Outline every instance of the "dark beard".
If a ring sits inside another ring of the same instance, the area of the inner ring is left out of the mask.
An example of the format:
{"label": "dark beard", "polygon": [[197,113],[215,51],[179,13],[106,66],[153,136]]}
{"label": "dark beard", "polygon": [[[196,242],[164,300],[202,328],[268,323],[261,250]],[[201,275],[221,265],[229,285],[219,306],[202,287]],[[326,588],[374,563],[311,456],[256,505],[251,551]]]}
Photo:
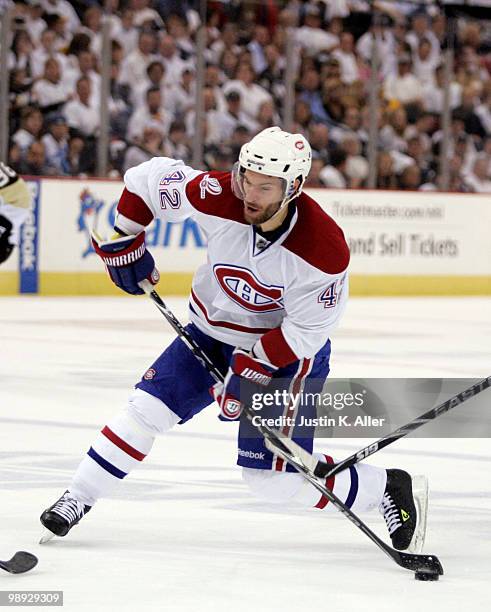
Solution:
{"label": "dark beard", "polygon": [[250,221],[246,216],[247,213],[244,210],[244,219],[247,224],[257,226],[261,225],[271,219],[279,210],[278,204],[272,204],[267,208],[261,216],[254,219],[254,221]]}

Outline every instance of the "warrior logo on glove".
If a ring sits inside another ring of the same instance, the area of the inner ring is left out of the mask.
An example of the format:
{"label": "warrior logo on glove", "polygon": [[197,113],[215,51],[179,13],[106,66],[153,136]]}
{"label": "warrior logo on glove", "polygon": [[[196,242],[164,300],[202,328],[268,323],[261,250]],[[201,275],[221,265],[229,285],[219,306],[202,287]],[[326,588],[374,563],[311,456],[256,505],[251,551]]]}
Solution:
{"label": "warrior logo on glove", "polygon": [[112,281],[120,288],[126,292],[135,295],[139,295],[145,293],[138,284],[144,280],[148,280],[153,286],[158,283],[160,276],[152,256],[146,249],[145,240],[145,232],[141,231],[138,235],[122,236],[118,233],[112,240],[104,241],[93,231],[92,236],[92,245],[105,264]]}

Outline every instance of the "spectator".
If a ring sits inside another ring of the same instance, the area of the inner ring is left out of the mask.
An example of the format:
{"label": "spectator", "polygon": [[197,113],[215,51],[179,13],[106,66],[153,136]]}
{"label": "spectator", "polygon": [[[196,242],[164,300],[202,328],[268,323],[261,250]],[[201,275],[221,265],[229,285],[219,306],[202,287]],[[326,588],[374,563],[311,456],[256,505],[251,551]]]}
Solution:
{"label": "spectator", "polygon": [[269,33],[267,28],[261,25],[257,25],[254,30],[254,36],[250,43],[247,45],[247,49],[250,51],[251,55],[252,68],[256,74],[262,74],[268,66],[268,62],[266,58],[265,50],[270,41]]}
{"label": "spectator", "polygon": [[146,71],[146,78],[139,84],[128,85],[131,92],[131,98],[133,106],[136,108],[140,107],[145,104],[145,100],[148,89],[152,87],[158,87],[164,97],[168,88],[165,81],[165,66],[161,61],[155,60],[148,64]]}
{"label": "spectator", "polygon": [[469,87],[463,90],[461,104],[454,110],[461,115],[464,121],[464,129],[467,134],[475,135],[480,138],[484,137],[486,133],[478,116],[475,111],[479,101],[476,95],[475,88]]}
{"label": "spectator", "polygon": [[339,48],[333,51],[332,56],[339,61],[341,72],[341,80],[345,83],[349,84],[359,79],[359,71],[358,62],[354,50],[354,36],[349,32],[342,32],[340,36],[340,43]]}
{"label": "spectator", "polygon": [[328,118],[327,124],[334,125],[341,123],[344,115],[345,106],[343,98],[344,99],[346,92],[346,87],[340,79],[331,78],[323,82],[323,101],[324,109]]}
{"label": "spectator", "polygon": [[223,58],[225,54],[238,57],[242,51],[241,47],[237,44],[238,39],[237,34],[237,26],[233,23],[227,23],[224,27],[222,36],[211,45],[211,51],[209,61],[217,65]]}
{"label": "spectator", "polygon": [[182,73],[179,81],[172,86],[168,88],[165,95],[167,108],[174,116],[179,116],[182,118],[194,107],[196,95],[195,71],[189,67],[185,67]]}
{"label": "spectator", "polygon": [[419,190],[422,183],[420,169],[415,164],[411,164],[404,168],[399,176],[398,189],[403,190]]}
{"label": "spectator", "polygon": [[348,185],[346,177],[347,161],[347,155],[342,149],[336,149],[331,153],[329,165],[326,166],[320,171],[319,176],[321,180],[326,187],[345,189]]}
{"label": "spectator", "polygon": [[341,150],[345,152],[347,156],[345,173],[348,179],[348,184],[350,188],[361,188],[366,180],[368,176],[369,167],[368,162],[361,154],[361,143],[359,138],[354,134],[346,134],[341,143]]}
{"label": "spectator", "polygon": [[44,146],[46,159],[47,163],[52,167],[56,174],[62,175],[67,174],[69,170],[68,163],[68,126],[65,118],[60,114],[55,114],[47,117],[46,122],[48,130],[46,134],[42,137],[41,141]]}
{"label": "spectator", "polygon": [[132,51],[125,59],[122,64],[120,80],[123,84],[128,84],[133,87],[136,87],[144,81],[147,75],[146,71],[149,64],[153,61],[158,60],[155,54],[156,48],[156,38],[154,34],[150,32],[142,31],[139,36],[137,48]]}
{"label": "spectator", "polygon": [[174,121],[169,128],[169,133],[163,144],[163,148],[165,156],[175,159],[180,159],[185,163],[190,163],[191,159],[191,152],[189,146],[184,122],[180,121]]}
{"label": "spectator", "polygon": [[425,38],[418,43],[417,51],[413,56],[414,74],[421,84],[423,88],[432,88],[435,84],[435,70],[439,63],[440,59],[440,53],[432,48],[431,43]]}
{"label": "spectator", "polygon": [[67,173],[72,176],[75,176],[83,174],[85,170],[83,158],[83,153],[85,146],[83,138],[78,135],[74,135],[69,141],[68,145],[67,166]]}
{"label": "spectator", "polygon": [[71,4],[66,0],[41,0],[44,12],[50,14],[55,14],[66,19],[68,24],[68,31],[74,33],[80,26],[80,20]]}
{"label": "spectator", "polygon": [[[443,109],[444,91],[444,85],[445,81],[444,68],[444,64],[439,64],[435,70],[435,84],[427,84],[424,88],[424,102],[426,110],[431,113],[441,113]],[[461,102],[462,92],[462,86],[453,79],[450,84],[450,107],[452,110],[459,106]]]}
{"label": "spectator", "polygon": [[307,55],[314,57],[323,52],[328,53],[338,46],[340,40],[337,36],[322,29],[322,16],[320,7],[313,5],[306,5],[304,25],[295,31],[295,39]]}
{"label": "spectator", "polygon": [[242,108],[252,120],[257,116],[260,106],[264,101],[268,101],[272,99],[271,94],[255,83],[255,74],[249,63],[242,63],[237,67],[236,78],[224,85],[223,90],[225,95],[232,91],[236,91],[241,95]]}
{"label": "spectator", "polygon": [[306,131],[312,119],[312,115],[310,105],[301,99],[297,99],[295,104],[294,111],[294,123],[298,126],[297,129],[301,132]]}
{"label": "spectator", "polygon": [[382,77],[385,78],[396,69],[396,43],[394,35],[389,26],[390,24],[389,16],[384,16],[373,19],[369,30],[360,37],[356,44],[356,50],[360,57],[369,65],[372,57],[372,52],[373,40],[375,39],[377,47],[378,56],[381,60],[381,69]]}
{"label": "spectator", "polygon": [[42,110],[50,110],[49,107],[59,107],[69,98],[70,90],[66,83],[62,82],[60,66],[58,62],[55,58],[50,58],[46,60],[44,76],[34,84],[32,89],[33,97]]}
{"label": "spectator", "polygon": [[377,158],[377,189],[393,190],[397,188],[397,179],[394,170],[394,162],[391,154],[387,151],[379,151]]}
{"label": "spectator", "polygon": [[41,78],[44,72],[46,60],[52,57],[58,60],[63,74],[68,65],[67,57],[57,51],[55,47],[56,37],[56,33],[52,30],[47,28],[41,33],[40,45],[33,50],[31,55],[30,62],[33,78]]}
{"label": "spectator", "polygon": [[309,127],[308,140],[311,146],[313,153],[323,160],[329,159],[330,154],[333,149],[329,139],[329,129],[324,123],[311,123]]}
{"label": "spectator", "polygon": [[340,143],[347,135],[355,134],[365,142],[365,134],[361,128],[362,118],[358,107],[352,104],[343,105],[343,113],[341,122],[334,127],[332,127],[330,131],[332,140],[336,143]]}
{"label": "spectator", "polygon": [[33,104],[32,89],[32,81],[28,76],[25,69],[15,69],[10,72],[9,92],[10,112],[10,116],[13,126],[18,125],[19,117],[23,109]]}
{"label": "spectator", "polygon": [[218,110],[223,111],[226,109],[226,101],[222,89],[222,87],[224,76],[217,65],[213,64],[207,64],[205,72],[205,86],[212,88],[215,98]]}
{"label": "spectator", "polygon": [[153,126],[148,126],[143,129],[142,136],[135,139],[134,144],[127,149],[124,160],[123,171],[124,173],[130,168],[138,165],[155,157],[161,156],[163,151],[163,135],[161,130]]}
{"label": "spectator", "polygon": [[166,135],[173,118],[172,114],[166,109],[165,102],[159,87],[152,87],[147,90],[145,107],[143,109],[139,108],[135,108],[130,118],[128,125],[127,138],[131,141],[137,142],[146,127],[153,127],[161,132],[162,138]]}
{"label": "spectator", "polygon": [[477,156],[472,166],[472,170],[464,175],[464,180],[466,184],[473,192],[480,193],[491,193],[490,157],[486,154],[482,154]]}
{"label": "spectator", "polygon": [[113,27],[112,34],[113,38],[123,47],[125,57],[129,55],[138,48],[139,33],[134,24],[134,12],[128,8],[122,9],[120,24],[116,23]]}
{"label": "spectator", "polygon": [[256,131],[258,132],[269,127],[273,127],[279,124],[281,121],[279,116],[275,109],[275,106],[272,100],[265,100],[261,105],[258,113],[256,117]]}
{"label": "spectator", "polygon": [[417,103],[423,103],[423,88],[422,84],[419,80],[411,71],[411,60],[409,55],[403,54],[398,59],[398,65],[397,74],[388,76],[384,82],[384,95],[387,100],[396,100],[402,104]]}
{"label": "spectator", "polygon": [[31,61],[33,49],[31,38],[26,30],[17,30],[15,33],[12,43],[12,47],[8,57],[8,70],[21,69],[25,70],[27,75],[31,76],[32,72],[31,65]]}
{"label": "spectator", "polygon": [[41,0],[30,0],[26,17],[26,29],[32,41],[33,40],[39,40],[43,31],[46,27],[46,23],[42,17],[43,13],[43,9]]}
{"label": "spectator", "polygon": [[423,11],[416,11],[411,18],[411,28],[405,38],[406,42],[410,45],[413,55],[416,55],[418,48],[423,41],[427,41],[430,45],[431,49],[429,55],[436,57],[440,54],[440,45],[439,41],[430,27],[430,19],[427,13]]}
{"label": "spectator", "polygon": [[231,146],[233,153],[234,158],[238,159],[241,147],[245,144],[250,140],[252,135],[250,131],[243,125],[239,125],[234,129],[231,140]]}
{"label": "spectator", "polygon": [[325,165],[324,160],[320,157],[313,157],[312,162],[311,169],[306,181],[304,188],[308,189],[311,188],[324,188],[325,186],[320,177],[320,174]]}
{"label": "spectator", "polygon": [[406,154],[414,160],[414,164],[419,168],[421,175],[421,182],[426,183],[434,179],[424,148],[421,136],[415,131],[413,135],[407,138]]}
{"label": "spectator", "polygon": [[20,170],[21,174],[34,176],[51,175],[57,174],[56,172],[47,162],[45,152],[45,148],[43,144],[40,140],[34,140],[29,146],[25,157],[20,164]]}
{"label": "spectator", "polygon": [[380,131],[380,140],[384,149],[389,150],[405,151],[407,144],[405,139],[405,135],[408,124],[406,111],[402,106],[388,113],[387,118],[387,122]]}
{"label": "spectator", "polygon": [[286,62],[285,58],[275,44],[266,45],[265,51],[266,67],[259,75],[258,84],[273,95],[276,103],[284,97],[285,90],[284,81],[284,73]]}
{"label": "spectator", "polygon": [[217,127],[219,131],[217,138],[218,142],[230,142],[234,129],[240,125],[244,126],[251,132],[255,132],[258,126],[242,109],[241,96],[237,91],[233,90],[226,95],[226,101],[227,107],[225,111],[219,111],[217,118]]}
{"label": "spectator", "polygon": [[120,66],[114,62],[111,65],[110,94],[109,102],[110,124],[110,130],[112,134],[122,139],[126,137],[126,130],[129,118],[132,112],[132,107],[130,98],[131,92],[130,87],[126,84],[122,84],[119,79],[119,74]]}
{"label": "spectator", "polygon": [[182,59],[177,49],[176,43],[172,37],[168,35],[166,35],[161,38],[159,46],[160,56],[165,68],[165,84],[170,87],[179,81],[184,69],[191,66]]}
{"label": "spectator", "polygon": [[479,101],[475,108],[475,113],[479,120],[487,136],[491,136],[491,92],[487,92],[482,98],[482,101]]}
{"label": "spectator", "polygon": [[316,122],[328,122],[328,116],[324,108],[320,87],[320,74],[315,68],[307,68],[303,73],[300,82],[300,99],[307,103],[310,107],[313,119]]}
{"label": "spectator", "polygon": [[99,110],[93,103],[91,80],[86,76],[81,76],[76,83],[76,97],[65,105],[62,111],[71,130],[75,130],[84,136],[89,137],[95,137],[99,130],[100,120]]}
{"label": "spectator", "polygon": [[103,14],[100,6],[92,5],[86,9],[83,15],[83,27],[78,30],[88,35],[90,39],[90,50],[97,55],[101,55],[102,45],[102,20]]}
{"label": "spectator", "polygon": [[196,51],[195,45],[190,35],[187,18],[174,13],[168,16],[166,23],[166,28],[169,35],[173,38],[176,43],[176,46],[181,56],[185,59],[189,59],[195,55]]}
{"label": "spectator", "polygon": [[32,143],[40,138],[43,125],[43,118],[41,113],[38,109],[31,107],[26,107],[21,114],[21,127],[13,136],[12,140],[19,148],[23,156],[24,154]]}

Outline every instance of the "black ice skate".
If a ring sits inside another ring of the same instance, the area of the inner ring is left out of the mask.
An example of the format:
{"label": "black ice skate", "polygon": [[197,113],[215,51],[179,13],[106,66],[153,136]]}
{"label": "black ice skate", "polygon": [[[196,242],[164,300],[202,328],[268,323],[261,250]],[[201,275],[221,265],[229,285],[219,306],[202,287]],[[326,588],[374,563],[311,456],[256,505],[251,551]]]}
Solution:
{"label": "black ice skate", "polygon": [[394,548],[398,550],[408,550],[415,553],[420,553],[423,547],[426,529],[426,523],[428,490],[427,479],[423,476],[416,476],[412,478],[407,472],[397,469],[388,469],[386,489],[379,510],[385,519]]}
{"label": "black ice skate", "polygon": [[70,496],[69,492],[66,490],[62,497],[54,504],[42,513],[40,520],[44,527],[48,530],[41,538],[40,543],[44,543],[50,540],[54,535],[62,537],[66,535],[81,519],[91,508]]}

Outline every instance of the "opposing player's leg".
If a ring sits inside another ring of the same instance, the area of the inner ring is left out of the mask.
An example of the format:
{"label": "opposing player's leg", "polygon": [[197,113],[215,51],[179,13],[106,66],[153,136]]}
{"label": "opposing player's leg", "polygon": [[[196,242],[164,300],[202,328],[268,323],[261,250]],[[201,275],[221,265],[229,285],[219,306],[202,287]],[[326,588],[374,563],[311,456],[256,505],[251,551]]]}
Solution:
{"label": "opposing player's leg", "polygon": [[[413,480],[407,472],[397,469],[385,469],[360,463],[327,479],[325,485],[350,508],[356,513],[378,508],[385,520],[394,547],[400,550],[410,549],[415,552],[421,551],[426,523],[427,489],[424,477],[416,477],[417,486],[413,489]],[[336,512],[336,508],[293,468],[267,449],[263,439],[246,419],[242,416],[239,432],[238,464],[243,467],[243,477],[253,494],[266,501]],[[277,378],[283,380],[285,388],[294,393],[320,393],[329,371],[329,343],[311,361],[303,360],[277,373]],[[296,405],[292,398],[289,404],[262,408],[259,414],[263,418],[282,418],[282,432],[308,451],[312,453],[314,428],[301,426],[302,416],[307,420],[317,416],[315,404],[300,400]],[[331,456],[315,454],[316,458],[334,464]]]}
{"label": "opposing player's leg", "polygon": [[[213,380],[178,337],[145,373],[130,397],[127,406],[100,431],[77,469],[67,490],[60,499],[42,513],[41,522],[53,535],[64,536],[88,512],[98,499],[110,495],[115,486],[147,457],[157,436],[168,431],[178,423],[184,423],[212,402],[209,392]],[[188,329],[219,366],[225,368],[228,356],[223,344],[203,334],[191,324]],[[227,347],[230,353],[233,347]]]}

